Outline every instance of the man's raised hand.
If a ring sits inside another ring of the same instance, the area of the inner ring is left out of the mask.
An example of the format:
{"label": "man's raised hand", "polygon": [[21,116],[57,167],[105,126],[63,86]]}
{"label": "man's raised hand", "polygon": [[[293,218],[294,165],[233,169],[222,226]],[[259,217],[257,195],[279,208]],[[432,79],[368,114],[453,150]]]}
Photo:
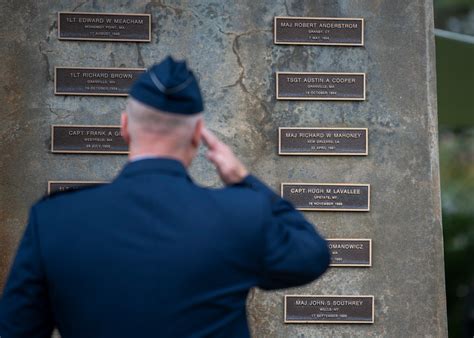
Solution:
{"label": "man's raised hand", "polygon": [[228,146],[217,138],[215,134],[210,131],[206,128],[203,128],[202,133],[202,138],[204,143],[208,149],[206,156],[210,162],[214,164],[222,181],[228,185],[239,183],[248,175],[248,171],[239,159],[235,155],[229,146]]}

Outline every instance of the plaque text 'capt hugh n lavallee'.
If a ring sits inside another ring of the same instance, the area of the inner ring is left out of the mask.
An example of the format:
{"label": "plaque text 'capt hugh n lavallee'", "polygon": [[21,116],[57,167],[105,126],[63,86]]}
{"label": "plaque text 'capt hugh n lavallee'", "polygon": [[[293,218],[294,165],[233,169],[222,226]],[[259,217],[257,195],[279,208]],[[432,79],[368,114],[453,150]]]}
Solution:
{"label": "plaque text 'capt hugh n lavallee'", "polygon": [[348,46],[364,46],[364,20],[360,18],[328,18],[306,17],[275,17],[274,22],[274,44],[281,44],[306,45],[325,45]]}
{"label": "plaque text 'capt hugh n lavallee'", "polygon": [[293,203],[298,210],[315,211],[370,211],[370,184],[347,184],[325,183],[281,183],[281,191],[282,197]]}
{"label": "plaque text 'capt hugh n lavallee'", "polygon": [[58,12],[58,36],[60,40],[84,40],[109,41],[149,42],[151,39],[151,14],[131,14],[109,13],[94,13],[72,12]]}
{"label": "plaque text 'capt hugh n lavallee'", "polygon": [[128,154],[128,146],[121,135],[120,126],[70,125],[52,125],[51,132],[51,151],[54,153],[92,153],[115,154]]}
{"label": "plaque text 'capt hugh n lavallee'", "polygon": [[285,323],[342,323],[369,324],[374,322],[374,296],[339,296],[317,295],[286,295],[285,300],[284,317]]}
{"label": "plaque text 'capt hugh n lavallee'", "polygon": [[145,70],[140,68],[83,68],[61,67],[55,67],[55,95],[84,95],[107,96],[127,96],[131,86]]}
{"label": "plaque text 'capt hugh n lavallee'", "polygon": [[368,155],[368,132],[367,128],[326,128],[292,127],[281,127],[279,130],[279,155]]}
{"label": "plaque text 'capt hugh n lavallee'", "polygon": [[278,100],[342,100],[361,101],[365,100],[366,95],[365,88],[365,73],[350,73],[296,72],[277,72],[276,77],[276,95]]}

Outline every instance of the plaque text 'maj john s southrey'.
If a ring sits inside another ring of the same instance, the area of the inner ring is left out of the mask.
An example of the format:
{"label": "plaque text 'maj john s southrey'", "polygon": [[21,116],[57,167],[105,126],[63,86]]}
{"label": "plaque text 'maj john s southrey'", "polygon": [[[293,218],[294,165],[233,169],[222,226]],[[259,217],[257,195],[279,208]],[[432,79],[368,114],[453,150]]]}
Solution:
{"label": "plaque text 'maj john s southrey'", "polygon": [[55,95],[84,95],[107,96],[127,96],[131,86],[135,81],[145,70],[140,68],[85,68],[63,67],[55,67]]}
{"label": "plaque text 'maj john s southrey'", "polygon": [[368,128],[315,128],[293,127],[281,127],[279,130],[279,155],[368,155]]}
{"label": "plaque text 'maj john s southrey'", "polygon": [[151,14],[131,14],[109,13],[95,13],[73,12],[58,12],[58,35],[60,40],[81,40],[114,41],[147,42],[151,41]]}
{"label": "plaque text 'maj john s southrey'", "polygon": [[374,296],[339,296],[317,295],[285,295],[284,318],[285,323],[343,323],[366,324],[374,323]]}
{"label": "plaque text 'maj john s southrey'", "polygon": [[105,181],[48,181],[48,194],[50,194],[58,192],[62,192],[72,190],[76,190],[85,187],[99,185],[109,183]]}
{"label": "plaque text 'maj john s southrey'", "polygon": [[278,100],[342,100],[361,101],[365,100],[366,95],[365,82],[365,73],[336,73],[314,72],[276,72],[276,95]]}
{"label": "plaque text 'maj john s southrey'", "polygon": [[51,132],[51,151],[54,153],[89,153],[112,154],[128,154],[128,147],[121,135],[120,126],[68,125],[52,125]]}
{"label": "plaque text 'maj john s southrey'", "polygon": [[281,183],[281,193],[282,197],[293,203],[298,210],[309,211],[370,211],[370,184],[347,184],[325,183]]}
{"label": "plaque text 'maj john s southrey'", "polygon": [[372,264],[372,243],[371,239],[327,239],[329,248],[331,253],[331,262],[330,266],[337,267],[370,267]]}
{"label": "plaque text 'maj john s southrey'", "polygon": [[364,46],[364,20],[361,18],[329,18],[307,17],[274,17],[274,44],[281,44],[308,45],[327,45],[350,46]]}

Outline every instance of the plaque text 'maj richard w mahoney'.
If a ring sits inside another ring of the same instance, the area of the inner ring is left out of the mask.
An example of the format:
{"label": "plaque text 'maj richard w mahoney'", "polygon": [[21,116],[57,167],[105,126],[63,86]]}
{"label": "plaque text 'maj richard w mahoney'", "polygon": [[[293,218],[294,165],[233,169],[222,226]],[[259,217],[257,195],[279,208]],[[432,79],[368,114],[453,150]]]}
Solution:
{"label": "plaque text 'maj richard w mahoney'", "polygon": [[279,130],[279,155],[368,155],[368,128],[321,128],[299,127],[281,127]]}

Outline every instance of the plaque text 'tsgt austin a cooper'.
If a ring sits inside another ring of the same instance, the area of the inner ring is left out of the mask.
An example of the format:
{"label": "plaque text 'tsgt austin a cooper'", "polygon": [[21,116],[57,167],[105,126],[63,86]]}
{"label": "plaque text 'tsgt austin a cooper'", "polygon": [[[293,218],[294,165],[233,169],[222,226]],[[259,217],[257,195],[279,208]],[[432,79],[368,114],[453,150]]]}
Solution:
{"label": "plaque text 'tsgt austin a cooper'", "polygon": [[321,100],[362,101],[366,99],[365,77],[365,73],[342,73],[312,72],[276,72],[276,95],[278,100]]}

